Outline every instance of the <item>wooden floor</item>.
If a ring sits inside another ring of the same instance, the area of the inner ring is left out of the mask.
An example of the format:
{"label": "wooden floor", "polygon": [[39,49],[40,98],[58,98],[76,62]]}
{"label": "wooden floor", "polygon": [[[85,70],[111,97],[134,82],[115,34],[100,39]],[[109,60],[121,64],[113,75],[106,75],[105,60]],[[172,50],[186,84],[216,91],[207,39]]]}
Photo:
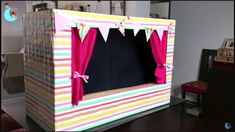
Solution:
{"label": "wooden floor", "polygon": [[234,128],[235,126],[228,130],[224,128],[224,123],[226,122],[220,121],[210,120],[205,117],[197,117],[187,114],[186,115],[185,109],[190,107],[194,107],[192,104],[184,103],[176,105],[175,105],[163,110],[151,114],[146,116],[139,119],[137,119],[131,122],[126,123],[120,126],[108,130],[105,132],[115,132],[120,131],[120,132],[151,131],[164,131],[169,132],[167,131],[180,132],[207,132],[228,131],[232,131],[234,132]]}

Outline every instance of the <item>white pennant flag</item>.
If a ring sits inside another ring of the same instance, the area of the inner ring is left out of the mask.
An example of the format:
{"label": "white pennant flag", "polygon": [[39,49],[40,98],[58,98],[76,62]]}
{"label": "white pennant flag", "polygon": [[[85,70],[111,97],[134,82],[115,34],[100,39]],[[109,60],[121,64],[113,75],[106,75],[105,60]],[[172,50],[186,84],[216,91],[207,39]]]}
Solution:
{"label": "white pennant flag", "polygon": [[103,38],[105,41],[106,42],[108,37],[109,31],[110,28],[107,26],[102,25],[98,27],[103,37]]}
{"label": "white pennant flag", "polygon": [[163,28],[159,28],[157,29],[156,29],[160,40],[162,40],[162,38],[164,30]]}
{"label": "white pennant flag", "polygon": [[137,23],[134,23],[133,27],[134,35],[135,37],[141,28],[141,25]]}

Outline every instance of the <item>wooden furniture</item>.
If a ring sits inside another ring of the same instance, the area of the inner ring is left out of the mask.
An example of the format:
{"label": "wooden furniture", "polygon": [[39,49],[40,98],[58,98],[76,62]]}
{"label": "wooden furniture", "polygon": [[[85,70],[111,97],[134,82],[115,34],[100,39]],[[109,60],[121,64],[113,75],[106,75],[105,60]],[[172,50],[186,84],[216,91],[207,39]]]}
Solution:
{"label": "wooden furniture", "polygon": [[234,39],[232,38],[225,38],[223,43],[221,47],[221,48],[218,49],[218,52],[216,58],[215,56],[215,61],[219,62],[234,63]]}
{"label": "wooden furniture", "polygon": [[230,63],[234,63],[234,49],[222,48],[221,47],[218,51],[218,53],[216,57],[215,58],[216,61],[225,62]]}
{"label": "wooden furniture", "polygon": [[235,76],[234,63],[213,62],[212,68],[209,70],[208,85],[208,91],[206,99],[205,108],[205,115],[210,119],[219,121],[228,122],[232,123],[234,128],[235,118],[235,107],[234,109],[235,103],[235,82],[234,80]]}
{"label": "wooden furniture", "polygon": [[184,98],[185,100],[186,92],[191,92],[197,94],[197,104],[200,104],[200,95],[207,93],[207,85],[208,69],[210,65],[211,60],[216,56],[217,52],[217,50],[207,49],[203,49],[202,52],[200,67],[199,75],[199,79],[197,81],[193,81],[185,83],[181,85],[182,94],[182,98]]}

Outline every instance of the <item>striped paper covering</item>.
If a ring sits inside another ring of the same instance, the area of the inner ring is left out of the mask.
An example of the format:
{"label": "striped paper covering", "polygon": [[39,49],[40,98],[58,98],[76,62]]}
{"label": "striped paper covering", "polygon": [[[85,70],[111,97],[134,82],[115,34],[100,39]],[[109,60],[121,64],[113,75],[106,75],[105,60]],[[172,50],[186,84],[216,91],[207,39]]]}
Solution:
{"label": "striped paper covering", "polygon": [[[30,13],[24,16],[24,29],[26,41],[25,48],[25,73],[26,95],[26,111],[28,116],[30,117],[42,127],[46,130],[67,131],[79,131],[89,129],[116,120],[141,112],[154,108],[162,106],[170,103],[171,84],[172,74],[172,70],[167,69],[167,84],[147,84],[121,89],[106,91],[85,95],[83,101],[79,102],[79,106],[71,106],[71,81],[69,78],[71,75],[71,26],[74,26],[73,23],[82,22],[91,26],[92,27],[98,27],[103,24],[107,25],[111,28],[116,28],[115,23],[125,20],[125,28],[132,29],[133,22],[141,25],[141,29],[152,28],[156,29],[160,27],[166,30],[171,30],[168,35],[167,50],[167,63],[173,64],[174,37],[175,33],[175,21],[173,20],[132,17],[109,15],[71,11],[59,10],[51,10],[49,11],[45,11]],[[65,17],[72,21],[64,26],[64,22],[60,25],[62,30],[55,29],[60,22],[57,15]]]}
{"label": "striped paper covering", "polygon": [[46,130],[55,130],[54,98],[54,79],[52,79],[54,75],[54,66],[52,53],[53,49],[53,34],[52,29],[53,30],[52,12],[50,11],[44,11],[42,12],[33,13],[29,13],[23,17],[24,30],[25,38],[25,42],[24,49],[25,47],[24,62],[25,83],[26,103],[26,114],[30,117],[42,127]]}

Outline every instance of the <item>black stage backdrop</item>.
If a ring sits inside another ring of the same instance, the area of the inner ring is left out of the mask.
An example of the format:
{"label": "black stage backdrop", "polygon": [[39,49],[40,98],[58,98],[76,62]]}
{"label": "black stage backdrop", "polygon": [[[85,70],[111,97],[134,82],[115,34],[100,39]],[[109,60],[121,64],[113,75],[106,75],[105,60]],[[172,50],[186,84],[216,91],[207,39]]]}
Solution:
{"label": "black stage backdrop", "polygon": [[105,43],[101,34],[98,30],[97,40],[96,41],[93,54],[91,58],[90,62],[86,71],[86,75],[90,75],[89,76],[88,84],[84,83],[84,89],[86,94],[102,91],[120,88],[142,84],[150,82],[155,82],[156,80],[154,74],[156,66],[154,59],[152,55],[150,43],[146,42],[146,38],[144,30],[140,30],[135,38],[134,35],[133,30],[125,30],[125,36],[122,35],[118,29],[110,29],[108,38],[106,43]]}

